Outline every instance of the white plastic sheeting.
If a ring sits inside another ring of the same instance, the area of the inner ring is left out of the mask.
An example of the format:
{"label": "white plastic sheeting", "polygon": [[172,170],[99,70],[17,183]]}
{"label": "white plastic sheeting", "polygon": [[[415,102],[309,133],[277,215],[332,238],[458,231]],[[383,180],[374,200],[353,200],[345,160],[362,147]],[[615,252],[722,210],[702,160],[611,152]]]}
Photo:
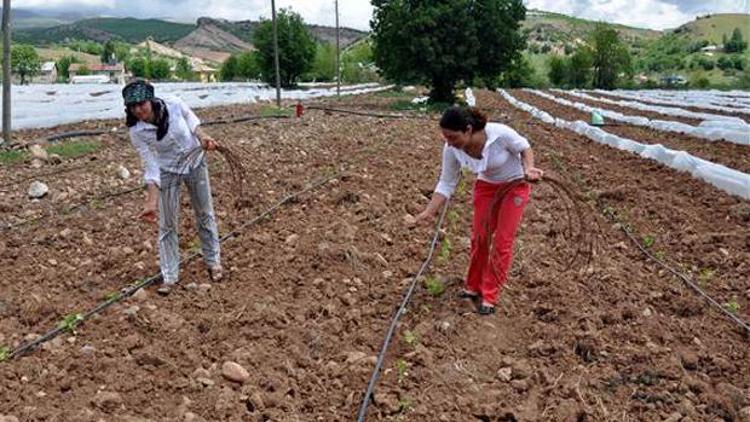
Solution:
{"label": "white plastic sheeting", "polygon": [[570,91],[571,94],[577,96],[610,104],[634,108],[641,110],[659,113],[672,116],[683,117],[701,120],[715,120],[732,121],[746,123],[743,119],[735,117],[708,113],[694,112],[677,107],[660,106],[652,104],[647,104],[635,101],[623,100],[618,101],[603,97],[595,97],[579,91]]}
{"label": "white plastic sheeting", "polygon": [[597,127],[591,126],[585,122],[581,121],[572,122],[553,117],[547,113],[516,99],[504,90],[499,90],[502,96],[516,107],[528,112],[538,119],[564,129],[570,130],[587,137],[597,142],[637,154],[642,157],[651,159],[677,170],[687,172],[698,179],[703,180],[727,192],[741,197],[745,199],[750,199],[750,175],[712,162],[695,157],[684,151],[678,151],[667,148],[660,144],[652,145],[645,145],[638,142],[611,134]]}
{"label": "white plastic sheeting", "polygon": [[471,88],[467,87],[464,94],[466,103],[471,107],[475,107],[476,105],[476,99]]}
{"label": "white plastic sheeting", "polygon": [[[39,128],[96,119],[124,118],[124,109],[121,93],[122,86],[114,85],[85,85],[39,84],[39,85],[12,86],[12,129]],[[166,98],[180,98],[192,107],[201,107],[275,100],[275,89],[263,84],[247,83],[155,83],[156,95]],[[303,99],[336,95],[336,88],[330,87],[290,90],[283,90],[282,99]],[[347,95],[385,90],[391,87],[377,84],[361,84],[350,86],[341,86],[341,93]]]}
{"label": "white plastic sheeting", "polygon": [[[560,104],[578,109],[589,113],[597,111],[602,115],[612,120],[668,132],[682,133],[712,141],[722,140],[743,145],[750,145],[750,125],[739,122],[727,121],[705,121],[699,126],[694,126],[679,122],[649,119],[643,116],[637,116],[625,115],[621,113],[592,106],[579,102],[574,102],[540,91],[527,89],[527,91]],[[561,92],[582,98],[583,94],[554,89],[553,92]]]}
{"label": "white plastic sheeting", "polygon": [[750,115],[750,98],[734,97],[721,97],[714,94],[697,91],[684,92],[662,91],[606,91],[598,90],[594,92],[618,96],[618,97],[640,101],[650,101],[662,103],[674,106],[691,106],[711,110],[726,112],[746,114]]}

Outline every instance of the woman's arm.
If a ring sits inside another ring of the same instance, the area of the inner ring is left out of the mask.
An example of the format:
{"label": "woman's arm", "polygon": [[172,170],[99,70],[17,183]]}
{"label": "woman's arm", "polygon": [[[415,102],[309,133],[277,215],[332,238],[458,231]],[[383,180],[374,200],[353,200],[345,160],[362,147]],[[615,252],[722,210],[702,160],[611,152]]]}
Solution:
{"label": "woman's arm", "polygon": [[144,169],[144,181],[146,185],[147,194],[143,210],[139,217],[146,221],[156,223],[156,216],[157,204],[160,182],[160,172],[159,165],[153,153],[145,141],[138,136],[131,133],[131,142],[139,154],[142,160]]}
{"label": "woman's arm", "polygon": [[428,223],[432,222],[437,214],[453,193],[459,181],[460,163],[446,145],[443,150],[441,174],[436,188],[429,203],[423,212],[416,217],[416,222],[421,223]]}
{"label": "woman's arm", "polygon": [[542,170],[535,167],[533,150],[531,148],[527,148],[521,152],[522,163],[524,170],[524,174],[528,181],[536,181],[542,178],[544,173]]}

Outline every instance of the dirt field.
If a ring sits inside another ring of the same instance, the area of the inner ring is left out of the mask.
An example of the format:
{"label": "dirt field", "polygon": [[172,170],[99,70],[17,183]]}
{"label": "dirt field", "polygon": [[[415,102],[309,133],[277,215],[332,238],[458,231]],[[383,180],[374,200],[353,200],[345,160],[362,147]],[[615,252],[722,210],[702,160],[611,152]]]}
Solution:
{"label": "dirt field", "polygon": [[[354,421],[391,318],[428,251],[432,230],[410,226],[406,221],[426,204],[439,174],[441,143],[437,123],[427,119],[390,119],[327,113],[310,109],[302,120],[278,120],[215,126],[206,131],[242,155],[249,170],[251,208],[235,210],[230,171],[218,155],[209,161],[220,233],[231,232],[283,197],[339,170],[342,174],[221,245],[227,281],[209,285],[204,265],[198,260],[182,265],[179,289],[164,299],[150,287],[21,358],[0,363],[0,413],[25,421]],[[440,421],[558,421],[603,420],[662,421],[745,420],[750,412],[750,360],[747,335],[675,278],[647,260],[599,210],[614,212],[639,236],[652,238],[652,250],[697,280],[719,303],[737,303],[740,317],[750,319],[750,204],[683,174],[533,120],[493,92],[477,92],[478,106],[494,110],[492,119],[510,125],[531,140],[540,166],[588,198],[599,246],[591,269],[564,271],[565,262],[577,245],[565,233],[564,204],[548,184],[535,185],[516,244],[514,265],[496,316],[480,317],[470,303],[454,298],[468,261],[472,180],[466,178],[454,199],[428,279],[445,283],[445,293],[428,292],[421,283],[391,345],[367,420]],[[126,285],[157,272],[156,228],[137,221],[143,198],[141,191],[103,198],[140,184],[139,160],[124,135],[96,137],[102,148],[56,165],[33,169],[28,161],[0,166],[0,220],[3,226],[0,244],[0,344],[14,347],[47,331],[69,315],[89,309]],[[376,94],[322,102],[332,106],[383,111],[396,98]],[[196,233],[184,189],[180,241],[184,252],[197,246]],[[258,112],[258,107],[240,106],[198,110],[204,120]],[[106,121],[22,133],[26,139],[70,129],[120,126],[122,122]],[[47,182],[51,193],[36,203],[25,196],[32,180]],[[237,363],[249,372],[244,383],[230,381],[223,373],[226,362]],[[134,175],[121,181],[115,171],[122,164]],[[546,110],[565,118],[559,107]]]}

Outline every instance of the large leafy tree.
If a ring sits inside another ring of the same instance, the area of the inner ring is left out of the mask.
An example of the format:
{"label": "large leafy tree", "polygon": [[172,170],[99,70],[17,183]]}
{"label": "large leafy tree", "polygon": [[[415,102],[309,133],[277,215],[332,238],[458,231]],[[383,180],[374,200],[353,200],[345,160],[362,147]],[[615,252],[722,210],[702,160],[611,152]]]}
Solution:
{"label": "large leafy tree", "polygon": [[11,47],[11,67],[13,72],[19,76],[22,85],[28,82],[27,78],[29,79],[41,73],[41,59],[34,47],[30,45],[19,44]]}
{"label": "large leafy tree", "polygon": [[[311,70],[316,55],[316,44],[300,15],[288,9],[281,9],[277,15],[280,78],[282,87],[290,87],[294,85],[300,76]],[[271,20],[263,19],[254,31],[253,36],[254,45],[259,50],[259,65],[263,81],[275,86],[274,46],[273,41],[273,24]]]}
{"label": "large leafy tree", "polygon": [[526,10],[521,0],[372,0],[374,15],[372,22],[375,62],[386,78],[397,82],[426,84],[431,87],[430,97],[434,101],[452,101],[454,86],[461,81],[471,82],[477,79],[494,80],[512,65],[525,47],[525,39],[519,29]]}
{"label": "large leafy tree", "polygon": [[627,74],[631,72],[631,55],[627,47],[621,40],[617,31],[611,27],[605,24],[598,24],[591,35],[590,48],[594,73],[593,83],[596,88],[607,89],[615,89],[619,76],[623,73]]}

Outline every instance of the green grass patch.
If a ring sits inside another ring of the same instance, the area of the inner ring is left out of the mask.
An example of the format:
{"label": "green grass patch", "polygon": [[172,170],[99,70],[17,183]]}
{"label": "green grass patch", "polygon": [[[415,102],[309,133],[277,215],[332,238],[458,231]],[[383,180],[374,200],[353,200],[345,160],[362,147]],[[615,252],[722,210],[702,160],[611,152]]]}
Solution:
{"label": "green grass patch", "polygon": [[49,146],[46,150],[48,154],[56,154],[63,158],[73,158],[85,155],[97,151],[101,148],[101,144],[97,142],[79,141],[72,142],[67,142]]}
{"label": "green grass patch", "polygon": [[6,165],[21,162],[25,160],[29,157],[29,153],[27,151],[19,150],[11,150],[7,151],[0,152],[0,164]]}
{"label": "green grass patch", "polygon": [[391,89],[391,90],[382,91],[372,94],[377,97],[390,98],[410,98],[414,97],[414,92],[409,92]]}
{"label": "green grass patch", "polygon": [[445,102],[430,102],[419,104],[412,103],[411,100],[402,100],[394,102],[390,106],[391,110],[396,111],[414,111],[428,113],[441,113],[453,105]]}
{"label": "green grass patch", "polygon": [[10,356],[10,348],[6,346],[2,346],[1,348],[0,346],[0,362],[2,362],[8,360]]}
{"label": "green grass patch", "polygon": [[292,109],[280,108],[273,106],[263,106],[259,113],[261,117],[279,117],[277,116],[291,117],[294,115],[294,111]]}

